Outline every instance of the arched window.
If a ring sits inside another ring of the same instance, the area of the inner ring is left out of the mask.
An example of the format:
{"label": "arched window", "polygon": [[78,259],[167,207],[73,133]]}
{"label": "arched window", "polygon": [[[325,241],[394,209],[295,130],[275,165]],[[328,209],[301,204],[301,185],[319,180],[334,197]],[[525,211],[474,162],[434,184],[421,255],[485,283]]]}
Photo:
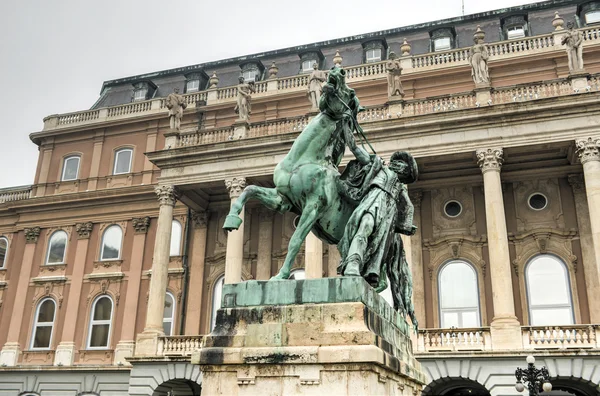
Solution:
{"label": "arched window", "polygon": [[32,334],[31,343],[31,349],[50,349],[51,344],[56,307],[54,300],[50,298],[45,298],[39,302],[35,314]]}
{"label": "arched window", "polygon": [[453,261],[444,265],[440,270],[438,278],[439,301],[440,311],[440,327],[445,328],[456,327],[460,328],[471,327],[477,327],[481,326],[479,304],[479,296],[477,274],[474,268],[469,264],[463,261]]}
{"label": "arched window", "polygon": [[544,254],[535,257],[526,265],[525,276],[529,309],[530,321],[530,325],[566,325],[574,323],[569,277],[566,265],[556,256]]}
{"label": "arched window", "polygon": [[49,239],[48,248],[45,264],[65,264],[66,249],[68,236],[65,231],[60,230],[53,233]]}
{"label": "arched window", "polygon": [[78,179],[78,173],[80,161],[80,156],[71,156],[64,159],[63,165],[63,169],[61,179],[61,181],[69,181]]}
{"label": "arched window", "polygon": [[306,279],[305,269],[295,269],[290,272],[290,276],[289,279],[292,280],[301,280]]}
{"label": "arched window", "polygon": [[130,173],[131,169],[132,156],[133,150],[129,148],[121,149],[115,152],[115,156],[113,172],[114,175]]}
{"label": "arched window", "polygon": [[100,260],[115,260],[120,258],[120,252],[122,241],[122,232],[121,228],[117,225],[112,225],[104,231],[102,239],[101,251]]}
{"label": "arched window", "polygon": [[90,349],[101,349],[108,348],[111,331],[113,304],[112,299],[106,295],[102,295],[95,300],[92,306],[91,313],[87,346]]}
{"label": "arched window", "polygon": [[170,248],[170,256],[178,256],[182,253],[180,251],[181,249],[182,227],[180,222],[176,220],[173,220],[172,223],[171,237]]}
{"label": "arched window", "polygon": [[220,276],[217,280],[214,285],[213,291],[212,306],[211,321],[211,325],[210,330],[214,329],[216,323],[216,319],[217,311],[221,306],[222,292],[224,284],[224,276]]}
{"label": "arched window", "polygon": [[5,237],[0,237],[0,269],[4,268],[6,264],[8,255],[8,239]]}
{"label": "arched window", "polygon": [[174,326],[175,306],[175,300],[173,296],[170,292],[167,292],[165,298],[164,310],[163,317],[163,328],[165,335],[169,336],[173,335]]}

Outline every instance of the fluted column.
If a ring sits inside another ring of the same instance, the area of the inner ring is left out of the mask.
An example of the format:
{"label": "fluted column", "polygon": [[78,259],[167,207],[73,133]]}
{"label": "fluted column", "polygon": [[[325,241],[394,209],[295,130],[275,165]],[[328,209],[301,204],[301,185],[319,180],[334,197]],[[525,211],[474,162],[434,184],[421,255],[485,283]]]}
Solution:
{"label": "fluted column", "polygon": [[322,278],[323,268],[323,242],[311,232],[307,236],[305,242],[305,273],[307,279],[311,279]]}
{"label": "fluted column", "polygon": [[185,335],[192,335],[200,334],[200,324],[202,308],[202,300],[204,280],[205,262],[207,235],[207,231],[209,216],[209,212],[203,211],[201,212],[192,212],[192,223],[193,227],[192,242],[192,253],[189,261],[189,283],[192,287],[189,287],[187,302],[187,309],[185,325]]}
{"label": "fluted column", "polygon": [[590,225],[593,243],[595,259],[596,263],[600,263],[600,138],[591,138],[576,140],[576,151],[582,164],[584,176],[586,193],[590,220]]}
{"label": "fluted column", "polygon": [[145,329],[144,327],[144,333],[150,333],[163,334],[163,324],[164,304],[168,281],[168,267],[170,256],[170,246],[172,227],[173,211],[178,195],[176,188],[171,185],[156,186],[155,190],[160,205],[157,226],[150,283],[148,304]]}
{"label": "fluted column", "polygon": [[40,227],[24,228],[26,243],[21,264],[21,268],[16,287],[18,293],[13,306],[11,318],[8,330],[7,341],[0,352],[0,365],[9,366],[16,366],[21,351],[19,341],[22,329],[22,325],[25,305],[28,300],[26,294],[30,280],[31,272],[37,243],[40,233]]}
{"label": "fluted column", "polygon": [[[245,209],[244,207],[238,216],[243,220],[238,230],[228,232],[225,265],[225,277],[224,282],[228,284],[241,282],[242,278],[243,253],[244,241],[244,217]],[[246,186],[246,177],[235,177],[224,181],[229,193],[232,205],[241,194]]]}
{"label": "fluted column", "polygon": [[417,227],[415,234],[410,237],[410,245],[404,248],[411,251],[410,263],[413,282],[413,303],[416,316],[422,327],[424,327],[426,318],[425,309],[424,277],[423,272],[422,243],[421,218],[421,209],[422,191],[410,191],[409,195],[414,208],[413,224]]}
{"label": "fluted column", "polygon": [[591,323],[600,323],[600,304],[594,303],[600,300],[600,274],[595,256],[594,243],[592,236],[590,216],[586,194],[584,179],[582,174],[574,174],[568,176],[568,180],[573,190],[575,206],[583,264],[583,268],[585,276],[586,290],[589,304],[590,318]]}
{"label": "fluted column", "polygon": [[490,259],[490,269],[492,288],[494,315],[491,325],[493,349],[509,349],[522,347],[520,341],[521,337],[520,326],[515,314],[514,297],[511,276],[511,269],[508,239],[500,173],[503,160],[503,150],[499,148],[477,150],[477,160],[483,174],[486,216],[488,247]]}
{"label": "fluted column", "polygon": [[265,208],[261,208],[259,212],[259,237],[257,257],[256,280],[268,280],[271,275],[273,232],[273,224],[274,212]]}

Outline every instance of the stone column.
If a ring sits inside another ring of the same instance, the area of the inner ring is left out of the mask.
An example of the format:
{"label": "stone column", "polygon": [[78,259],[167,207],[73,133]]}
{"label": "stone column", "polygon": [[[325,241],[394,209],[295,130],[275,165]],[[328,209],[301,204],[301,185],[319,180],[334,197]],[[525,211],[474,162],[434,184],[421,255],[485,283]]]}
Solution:
{"label": "stone column", "polygon": [[[94,143],[91,161],[90,171],[88,185],[87,190],[91,191],[96,190],[97,186],[98,179],[104,139],[104,129],[96,132],[94,139]],[[146,150],[147,152],[150,150]]]}
{"label": "stone column", "polygon": [[57,347],[54,360],[54,365],[59,366],[70,366],[74,364],[75,346],[75,329],[77,328],[79,307],[84,274],[84,270],[88,252],[89,240],[93,227],[92,222],[76,223],[76,229],[78,236],[73,271],[66,308],[63,329],[60,343]]}
{"label": "stone column", "polygon": [[328,245],[328,277],[337,277],[337,268],[341,261],[339,250],[337,249],[337,245]]}
{"label": "stone column", "polygon": [[265,208],[261,208],[259,212],[259,237],[257,257],[256,280],[268,280],[271,276],[273,233],[273,220],[275,212]]}
{"label": "stone column", "polygon": [[[241,282],[242,278],[243,252],[244,244],[244,217],[245,209],[244,207],[238,216],[243,220],[238,230],[228,232],[226,252],[225,269],[225,278],[224,282],[228,284]],[[246,177],[235,177],[224,181],[229,193],[232,205],[237,199],[239,197],[246,186]]]}
{"label": "stone column", "polygon": [[506,222],[501,183],[500,172],[503,161],[503,150],[499,148],[479,149],[476,153],[478,162],[483,174],[486,213],[487,235],[490,260],[490,272],[492,285],[494,316],[491,325],[492,349],[522,349],[520,325],[515,315],[514,298],[511,277],[511,267]]}
{"label": "stone column", "polygon": [[125,299],[125,314],[123,320],[120,337],[116,346],[114,356],[114,363],[118,365],[121,363],[129,365],[125,358],[133,356],[135,344],[135,328],[137,316],[140,286],[142,277],[142,270],[147,232],[150,226],[150,217],[143,217],[141,218],[132,218],[132,224],[134,233],[130,266],[127,283],[127,289]]}
{"label": "stone column", "polygon": [[19,340],[21,333],[25,305],[28,300],[26,296],[29,284],[36,245],[40,234],[40,227],[33,227],[24,229],[26,244],[21,265],[21,269],[16,287],[18,293],[13,306],[11,319],[8,330],[7,341],[0,352],[0,366],[14,366],[17,364],[21,350]]}
{"label": "stone column", "polygon": [[600,263],[600,138],[591,138],[576,140],[576,151],[583,166],[583,170],[585,183],[585,189],[589,211],[590,225],[593,243],[595,259],[596,263]]}
{"label": "stone column", "polygon": [[35,196],[38,197],[44,196],[46,191],[46,183],[48,183],[49,170],[54,148],[53,138],[47,138],[41,146],[39,150],[41,154],[42,160],[40,168],[39,176],[36,184],[39,184],[35,193]]}
{"label": "stone column", "polygon": [[422,191],[410,191],[409,195],[414,208],[413,224],[418,228],[414,235],[410,237],[410,243],[409,247],[411,252],[411,261],[409,261],[413,280],[413,303],[417,319],[424,328],[426,319],[424,285],[422,247],[421,212]]}
{"label": "stone column", "polygon": [[156,355],[158,344],[158,336],[164,335],[163,328],[163,322],[164,304],[168,281],[168,267],[170,255],[170,245],[173,215],[173,210],[178,194],[176,188],[171,185],[162,185],[154,187],[160,204],[157,228],[154,246],[153,259],[145,326],[143,333],[139,335],[136,345],[136,355]]}
{"label": "stone column", "polygon": [[310,231],[305,241],[305,269],[306,279],[311,279],[322,278],[323,270],[323,242]]}
{"label": "stone column", "polygon": [[583,175],[579,174],[568,175],[568,180],[573,190],[577,221],[581,247],[587,294],[589,305],[591,323],[600,323],[600,304],[594,303],[600,300],[600,272],[597,264],[592,235],[590,217]]}
{"label": "stone column", "polygon": [[205,262],[208,220],[210,216],[208,212],[203,211],[201,212],[192,212],[192,223],[193,227],[192,240],[192,254],[188,261],[189,265],[189,283],[187,303],[187,309],[185,325],[185,334],[192,335],[200,334],[200,325],[202,305],[202,299],[204,280]]}

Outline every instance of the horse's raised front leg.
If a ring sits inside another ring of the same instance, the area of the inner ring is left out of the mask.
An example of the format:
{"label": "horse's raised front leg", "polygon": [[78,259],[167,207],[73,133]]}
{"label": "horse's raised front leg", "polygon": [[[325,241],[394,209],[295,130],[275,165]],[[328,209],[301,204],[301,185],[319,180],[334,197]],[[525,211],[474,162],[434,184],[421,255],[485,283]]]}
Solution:
{"label": "horse's raised front leg", "polygon": [[229,213],[226,218],[223,228],[228,231],[236,230],[240,227],[242,220],[239,215],[247,201],[253,198],[258,200],[267,208],[275,211],[284,212],[290,210],[291,206],[286,198],[279,194],[275,188],[267,188],[251,185],[246,187],[242,193],[232,206]]}
{"label": "horse's raised front leg", "polygon": [[270,279],[287,279],[289,278],[292,265],[302,244],[318,218],[320,204],[318,200],[315,202],[308,201],[305,206],[305,208],[301,216],[297,227],[290,240],[288,247],[288,251],[283,265],[278,274]]}

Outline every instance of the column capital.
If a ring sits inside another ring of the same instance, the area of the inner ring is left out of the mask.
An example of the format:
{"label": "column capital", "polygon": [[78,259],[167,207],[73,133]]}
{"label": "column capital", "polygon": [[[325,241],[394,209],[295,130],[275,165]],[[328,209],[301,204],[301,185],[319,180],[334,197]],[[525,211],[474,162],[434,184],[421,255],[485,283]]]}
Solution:
{"label": "column capital", "polygon": [[234,177],[231,179],[226,179],[225,184],[230,196],[230,200],[236,198],[240,196],[246,186],[246,177]]}
{"label": "column capital", "polygon": [[575,141],[576,148],[576,152],[582,164],[591,161],[600,161],[600,138],[594,138],[590,137],[586,139],[579,139]]}
{"label": "column capital", "polygon": [[409,190],[409,198],[415,209],[420,208],[423,194],[421,190]]}
{"label": "column capital", "polygon": [[585,193],[585,184],[583,174],[572,174],[568,175],[568,181],[571,186],[574,193]]}
{"label": "column capital", "polygon": [[27,245],[28,244],[33,243],[37,243],[41,231],[40,227],[33,227],[31,228],[25,228],[24,231],[25,236]]}
{"label": "column capital", "polygon": [[208,211],[193,211],[191,212],[193,225],[195,229],[198,229],[207,228],[208,223],[209,215]]}
{"label": "column capital", "polygon": [[132,218],[132,225],[136,234],[146,234],[149,228],[150,224],[150,217],[146,216],[147,217],[136,218]]}
{"label": "column capital", "polygon": [[82,223],[77,223],[75,228],[78,235],[78,239],[89,239],[93,228],[93,223],[91,222],[84,222]]}
{"label": "column capital", "polygon": [[161,206],[166,205],[175,206],[176,201],[180,195],[178,190],[172,185],[160,185],[155,187],[155,193],[157,194],[158,200]]}
{"label": "column capital", "polygon": [[488,148],[486,149],[480,149],[476,151],[477,160],[483,174],[484,173],[491,170],[499,172],[504,161],[503,156],[503,148]]}

